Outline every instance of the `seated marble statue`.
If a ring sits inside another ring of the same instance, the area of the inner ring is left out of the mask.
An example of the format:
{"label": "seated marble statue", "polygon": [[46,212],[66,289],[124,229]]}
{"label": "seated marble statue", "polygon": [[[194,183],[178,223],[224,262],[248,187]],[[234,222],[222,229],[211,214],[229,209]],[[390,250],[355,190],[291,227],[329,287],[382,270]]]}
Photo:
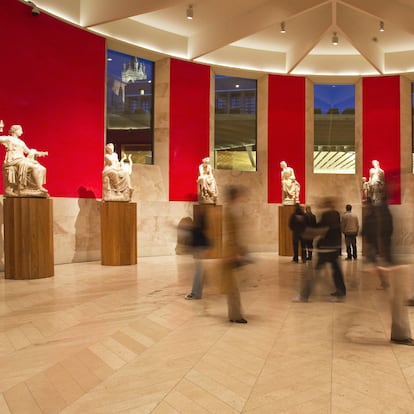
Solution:
{"label": "seated marble statue", "polygon": [[[7,136],[0,136],[0,142],[6,149],[5,159],[3,165],[4,195],[7,197],[48,197],[48,190],[42,186],[46,183],[46,168],[37,161],[37,157],[47,156],[49,152],[43,152],[28,148],[23,140],[20,138],[23,133],[23,129],[21,125],[12,125]],[[0,131],[4,130],[2,120],[0,123]]]}
{"label": "seated marble statue", "polygon": [[285,161],[280,162],[280,166],[282,169],[281,173],[282,195],[282,204],[289,205],[293,205],[299,202],[300,185],[297,181],[294,172],[293,168],[289,167]]}
{"label": "seated marble statue", "polygon": [[124,155],[120,161],[119,161],[117,152],[114,152],[114,145],[110,143],[105,146],[104,169],[102,174],[103,178],[103,201],[131,201],[133,189],[130,183],[130,176],[132,172],[132,160],[130,154],[128,158]]}
{"label": "seated marble statue", "polygon": [[198,200],[200,204],[215,204],[217,200],[218,194],[217,187],[209,157],[207,157],[202,159],[202,164],[199,165],[199,175],[197,180],[198,188]]}

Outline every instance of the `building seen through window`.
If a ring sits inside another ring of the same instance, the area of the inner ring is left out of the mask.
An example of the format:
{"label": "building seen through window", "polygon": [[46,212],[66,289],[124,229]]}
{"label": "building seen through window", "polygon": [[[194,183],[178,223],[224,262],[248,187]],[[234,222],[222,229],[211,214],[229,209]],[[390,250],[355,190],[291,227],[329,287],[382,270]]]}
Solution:
{"label": "building seen through window", "polygon": [[355,174],[355,89],[354,85],[314,85],[314,173],[322,173]]}
{"label": "building seen through window", "polygon": [[253,79],[249,79],[216,75],[215,80],[215,141],[214,145],[215,155],[215,167],[218,169],[226,169],[244,171],[256,171],[256,165],[257,121],[257,81]]}
{"label": "building seen through window", "polygon": [[107,102],[106,117],[107,121],[106,138],[106,143],[113,143],[118,154],[131,155],[134,163],[152,164],[153,160],[153,76],[154,66],[153,62],[133,56],[111,50],[107,50]]}

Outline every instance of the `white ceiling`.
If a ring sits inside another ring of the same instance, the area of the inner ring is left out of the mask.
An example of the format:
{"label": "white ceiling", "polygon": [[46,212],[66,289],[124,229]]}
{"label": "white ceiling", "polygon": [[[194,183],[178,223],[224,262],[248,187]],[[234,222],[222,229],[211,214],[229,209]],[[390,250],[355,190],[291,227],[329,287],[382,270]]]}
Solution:
{"label": "white ceiling", "polygon": [[[111,39],[117,39],[140,48],[144,58],[147,52],[151,52],[151,58],[156,60],[166,55],[221,66],[273,73],[311,75],[350,76],[407,73],[410,77],[414,72],[414,0],[187,0],[35,0],[36,5],[44,12],[52,14]],[[193,21],[186,19],[186,9],[191,3],[194,13]],[[332,36],[335,31],[340,40],[337,46],[332,46]],[[285,22],[286,34],[280,33],[280,23]],[[384,22],[385,31],[379,32],[380,21]]]}

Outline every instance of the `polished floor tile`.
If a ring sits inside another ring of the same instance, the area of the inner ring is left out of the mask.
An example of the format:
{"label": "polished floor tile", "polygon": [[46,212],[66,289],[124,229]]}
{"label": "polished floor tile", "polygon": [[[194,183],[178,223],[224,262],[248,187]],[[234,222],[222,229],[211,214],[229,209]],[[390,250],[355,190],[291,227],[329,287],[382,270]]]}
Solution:
{"label": "polished floor tile", "polygon": [[[217,260],[205,261],[206,276],[203,300],[184,300],[191,287],[194,268],[192,256],[140,258],[138,265],[114,267],[91,262],[55,266],[55,277],[35,280],[0,280],[0,414],[7,414],[118,414],[170,414],[185,413],[238,414],[327,414],[414,413],[414,348],[389,343],[391,320],[388,291],[378,290],[378,277],[362,265],[362,260],[342,263],[349,294],[344,302],[333,302],[330,293],[333,288],[329,270],[321,271],[309,303],[294,303],[290,300],[297,295],[302,274],[311,270],[311,264],[293,264],[289,258],[267,253],[254,255],[256,262],[238,270],[243,308],[248,324],[232,324],[227,319],[226,298],[219,293],[220,266]],[[399,278],[407,295],[414,275],[411,257],[405,257],[406,266],[391,276]],[[414,330],[414,307],[407,307],[410,323]]]}

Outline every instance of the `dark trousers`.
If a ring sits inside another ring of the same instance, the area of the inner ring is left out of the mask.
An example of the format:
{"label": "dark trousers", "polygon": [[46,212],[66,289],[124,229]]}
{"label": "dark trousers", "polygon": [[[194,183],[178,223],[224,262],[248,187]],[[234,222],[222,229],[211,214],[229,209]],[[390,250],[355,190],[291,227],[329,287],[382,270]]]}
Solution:
{"label": "dark trousers", "polygon": [[357,250],[356,239],[357,233],[346,233],[345,236],[345,242],[347,254],[347,256],[350,260],[352,258],[356,259],[357,257]]}
{"label": "dark trousers", "polygon": [[302,261],[306,261],[305,242],[299,233],[293,232],[292,236],[293,242],[293,259],[294,261],[298,261],[299,253],[299,245],[300,243]]}
{"label": "dark trousers", "polygon": [[318,262],[316,268],[319,269],[326,263],[330,263],[332,268],[332,274],[335,287],[337,293],[341,295],[346,295],[346,287],[344,281],[342,270],[339,263],[338,258],[338,250],[332,252],[323,252],[319,253],[318,258]]}
{"label": "dark trousers", "polygon": [[307,260],[312,260],[313,250],[313,240],[304,240],[305,246],[305,251],[306,249],[305,255]]}

